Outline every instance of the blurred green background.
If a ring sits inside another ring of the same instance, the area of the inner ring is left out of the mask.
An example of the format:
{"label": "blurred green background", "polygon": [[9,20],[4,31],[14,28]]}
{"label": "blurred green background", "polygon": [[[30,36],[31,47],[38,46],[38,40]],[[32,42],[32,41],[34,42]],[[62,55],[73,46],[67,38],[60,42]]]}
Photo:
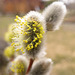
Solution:
{"label": "blurred green background", "polygon": [[[62,24],[61,28],[60,29],[60,30],[52,32],[50,31],[47,32],[47,39],[46,37],[47,41],[47,45],[46,43],[47,51],[47,57],[51,58],[53,61],[54,62],[53,67],[51,74],[52,75],[75,75],[75,4],[73,3],[69,4],[68,5],[66,4],[68,11],[63,23]],[[9,12],[8,11],[4,13],[4,10],[1,9],[0,12],[1,10],[0,17],[0,40],[3,40],[4,39],[4,35],[8,28],[8,24],[9,25],[14,22],[15,16],[17,14],[21,16],[27,14],[25,13],[29,11],[27,11],[22,13],[17,11],[18,12],[13,13]],[[43,2],[43,6],[41,9],[41,5],[39,9],[38,7],[37,10],[42,12],[42,11],[45,7],[46,6],[50,3],[52,2],[49,1],[45,1],[47,2]],[[0,45],[1,43],[1,45],[5,43],[1,42]],[[34,9],[29,9],[32,10],[36,10]]]}

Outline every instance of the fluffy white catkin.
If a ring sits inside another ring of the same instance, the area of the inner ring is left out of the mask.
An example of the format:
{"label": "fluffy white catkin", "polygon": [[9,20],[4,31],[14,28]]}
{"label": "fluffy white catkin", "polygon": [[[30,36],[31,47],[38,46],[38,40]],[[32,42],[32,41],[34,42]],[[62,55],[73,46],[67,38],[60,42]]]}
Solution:
{"label": "fluffy white catkin", "polygon": [[60,25],[61,25],[62,22],[65,16],[67,11],[66,8],[66,7],[63,2],[60,2],[56,1],[58,2],[53,2],[52,4],[45,8],[45,9],[42,13],[46,20],[47,24],[47,30],[49,31],[58,30]]}
{"label": "fluffy white catkin", "polygon": [[36,62],[35,61],[30,72],[29,71],[29,75],[50,75],[51,69],[52,69],[52,65],[53,63],[51,59],[47,58],[42,58],[44,59],[41,59]]}

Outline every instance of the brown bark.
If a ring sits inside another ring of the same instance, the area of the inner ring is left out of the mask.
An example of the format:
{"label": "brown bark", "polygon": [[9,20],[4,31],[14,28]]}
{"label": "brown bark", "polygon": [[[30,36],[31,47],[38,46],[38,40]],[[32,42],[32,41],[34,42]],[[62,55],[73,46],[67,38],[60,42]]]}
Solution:
{"label": "brown bark", "polygon": [[32,65],[33,65],[34,59],[30,59],[30,61],[26,74],[27,75],[31,69]]}

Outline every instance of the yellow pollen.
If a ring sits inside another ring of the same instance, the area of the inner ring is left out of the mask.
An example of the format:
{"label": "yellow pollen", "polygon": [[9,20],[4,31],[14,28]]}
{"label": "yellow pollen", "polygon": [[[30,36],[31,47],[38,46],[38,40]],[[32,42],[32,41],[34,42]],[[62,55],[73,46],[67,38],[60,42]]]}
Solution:
{"label": "yellow pollen", "polygon": [[17,21],[17,19],[14,20]]}
{"label": "yellow pollen", "polygon": [[26,43],[29,41],[26,40],[22,40]]}
{"label": "yellow pollen", "polygon": [[16,19],[17,18],[20,16],[16,15]]}
{"label": "yellow pollen", "polygon": [[12,43],[11,46],[12,46],[16,43]]}

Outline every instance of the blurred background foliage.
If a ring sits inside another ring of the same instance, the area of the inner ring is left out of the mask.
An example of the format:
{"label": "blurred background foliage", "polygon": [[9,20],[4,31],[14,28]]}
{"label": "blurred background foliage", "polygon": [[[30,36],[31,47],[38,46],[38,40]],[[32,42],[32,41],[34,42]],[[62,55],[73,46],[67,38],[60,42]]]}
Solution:
{"label": "blurred background foliage", "polygon": [[[66,4],[65,2],[65,4],[67,7],[67,11],[68,11],[63,23],[60,29],[60,30],[53,32],[47,32],[47,45],[46,43],[47,51],[47,57],[48,57],[52,58],[54,63],[52,73],[51,71],[51,75],[75,75],[75,4],[74,2],[72,3]],[[35,10],[41,12],[42,12],[42,11],[46,6],[55,1],[57,0],[0,0],[0,65],[1,63],[1,62],[5,62],[3,61],[1,61],[2,58],[1,57],[3,53],[4,49],[8,44],[4,41],[4,37],[5,33],[8,29],[8,25],[11,25],[9,24],[14,23],[15,16],[16,14],[20,16],[24,15],[31,10]],[[2,74],[0,73],[0,75],[4,75]]]}

